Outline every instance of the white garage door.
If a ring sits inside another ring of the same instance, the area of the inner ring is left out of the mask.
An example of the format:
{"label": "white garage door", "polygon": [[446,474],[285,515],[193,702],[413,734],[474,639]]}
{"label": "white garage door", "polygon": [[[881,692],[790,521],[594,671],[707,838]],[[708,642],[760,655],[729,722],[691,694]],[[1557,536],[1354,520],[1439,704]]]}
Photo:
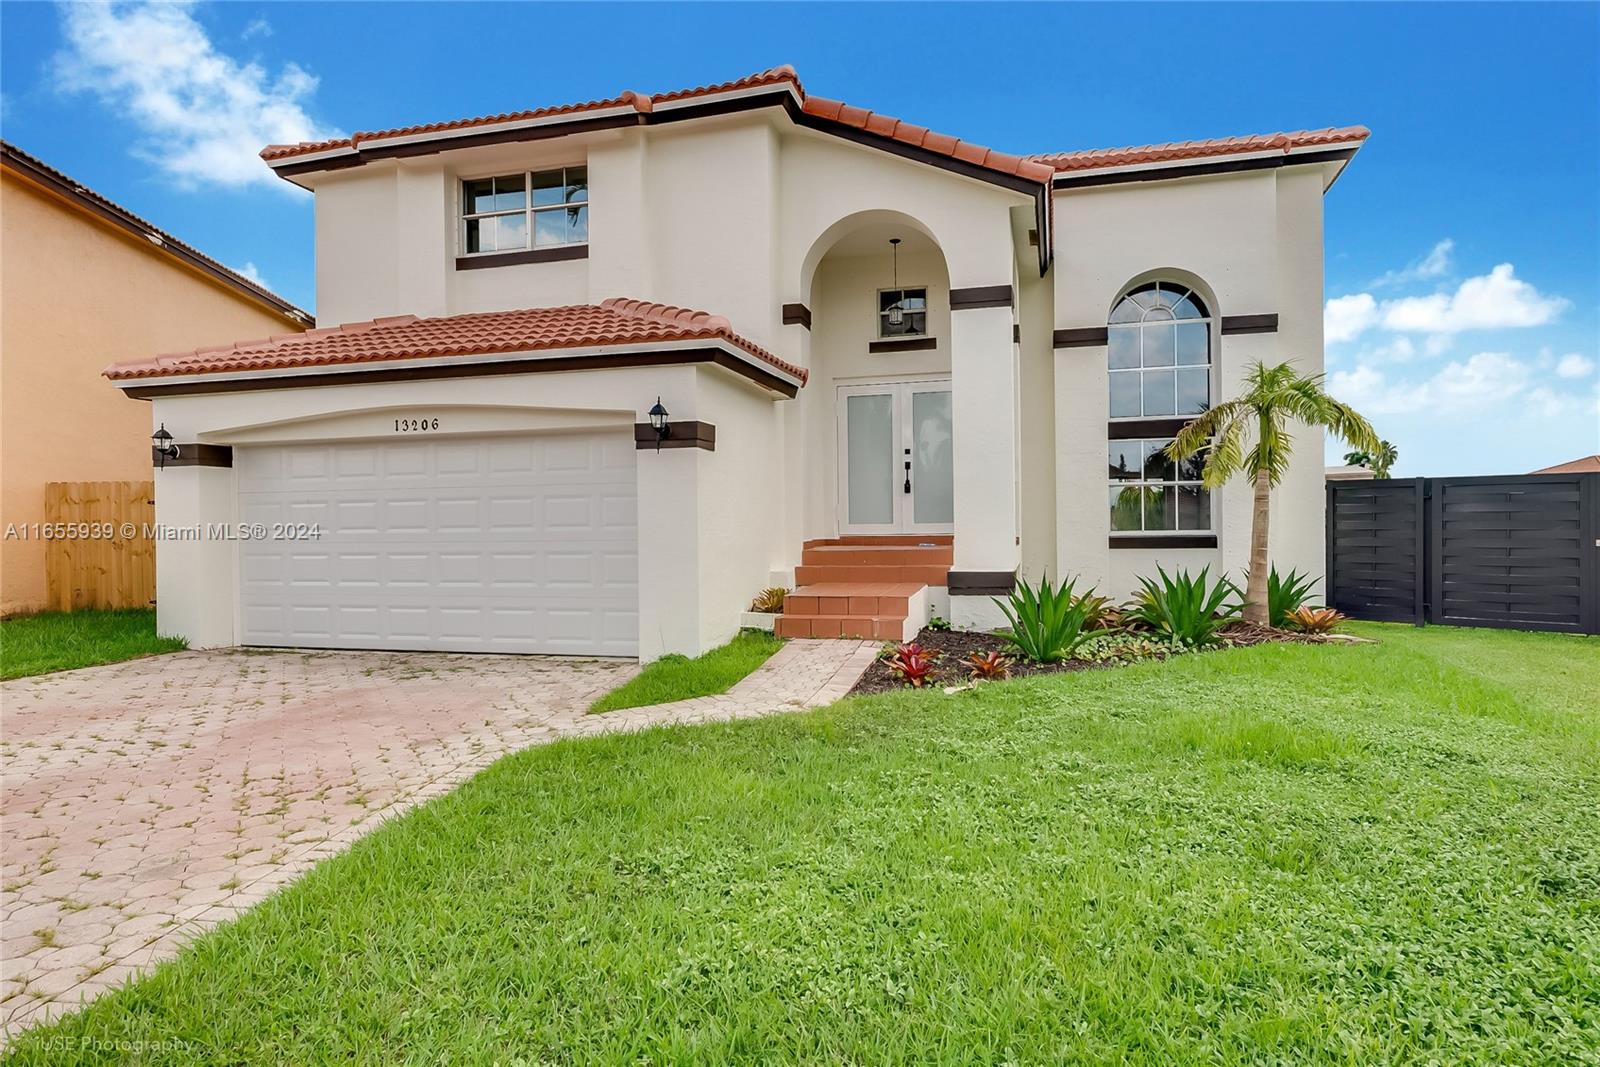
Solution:
{"label": "white garage door", "polygon": [[235,457],[241,524],[320,525],[320,538],[247,540],[240,547],[242,643],[252,645],[636,656],[638,647],[637,533],[634,443],[629,435],[613,432],[238,448]]}

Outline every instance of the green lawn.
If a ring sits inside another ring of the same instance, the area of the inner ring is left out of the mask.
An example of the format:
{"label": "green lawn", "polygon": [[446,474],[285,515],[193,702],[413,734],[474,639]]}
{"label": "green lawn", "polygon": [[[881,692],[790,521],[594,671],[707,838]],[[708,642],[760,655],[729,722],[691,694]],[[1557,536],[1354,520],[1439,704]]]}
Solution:
{"label": "green lawn", "polygon": [[960,694],[898,693],[752,722],[666,729],[538,747],[503,760],[453,793],[391,823],[147,978],[17,1042],[16,1062],[115,1062],[117,1041],[170,1042],[159,1062],[545,1063],[1514,1064],[1596,1063],[1600,1045],[1600,642],[1563,636],[1355,625],[1378,646],[1264,646],[987,686]]}
{"label": "green lawn", "polygon": [[184,639],[157,636],[154,610],[150,609],[110,611],[80,611],[68,613],[43,613],[0,621],[0,678],[11,679],[120,661],[152,654],[182,650],[187,647]]}
{"label": "green lawn", "polygon": [[601,697],[591,705],[590,712],[602,712],[646,706],[703,696],[722,694],[761,665],[782,646],[783,642],[765,631],[743,630],[726,644],[693,659],[678,655],[669,655],[654,661],[628,682]]}

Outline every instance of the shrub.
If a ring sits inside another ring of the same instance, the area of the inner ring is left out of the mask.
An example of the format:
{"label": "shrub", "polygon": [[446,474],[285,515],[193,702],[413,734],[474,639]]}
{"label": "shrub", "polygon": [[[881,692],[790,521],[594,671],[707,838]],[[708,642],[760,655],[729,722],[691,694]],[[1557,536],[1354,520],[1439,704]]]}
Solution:
{"label": "shrub", "polygon": [[885,662],[889,671],[906,684],[918,688],[924,687],[930,679],[934,665],[938,658],[938,654],[913,643],[898,645]]}
{"label": "shrub", "polygon": [[1086,598],[1075,595],[1073,580],[1064,581],[1059,587],[1052,586],[1047,575],[1041,577],[1036,590],[1020,579],[1007,601],[995,600],[1011,624],[1009,639],[1026,659],[1042,663],[1056,662],[1069,658],[1088,636],[1087,622],[1092,608]]}
{"label": "shrub", "polygon": [[1185,569],[1170,577],[1158,564],[1159,579],[1139,578],[1141,589],[1126,614],[1169,642],[1187,648],[1203,648],[1219,642],[1219,630],[1240,618],[1241,605],[1238,599],[1229,604],[1229,597],[1241,598],[1240,590],[1231,582],[1220,576],[1212,583],[1208,566],[1192,577]]}
{"label": "shrub", "polygon": [[1122,623],[1122,612],[1112,601],[1110,597],[1096,594],[1092,590],[1075,598],[1085,605],[1086,611],[1085,628],[1091,630],[1104,630],[1117,628]]}
{"label": "shrub", "polygon": [[987,653],[974,653],[968,658],[971,665],[970,677],[975,681],[984,680],[1004,680],[1010,677],[1010,659],[1000,653],[991,651]]}
{"label": "shrub", "polygon": [[752,612],[775,614],[781,613],[789,590],[781,587],[772,587],[762,590],[753,600],[749,609]]}
{"label": "shrub", "polygon": [[1347,617],[1333,608],[1302,606],[1289,613],[1287,622],[1297,628],[1309,634],[1327,634]]}
{"label": "shrub", "polygon": [[1268,606],[1269,624],[1276,628],[1286,628],[1290,614],[1304,606],[1310,594],[1315,579],[1292,569],[1287,576],[1281,576],[1274,565],[1270,572],[1268,582]]}
{"label": "shrub", "polygon": [[928,620],[926,624],[926,628],[931,631],[940,632],[950,631],[952,627],[950,622],[937,615],[933,615]]}

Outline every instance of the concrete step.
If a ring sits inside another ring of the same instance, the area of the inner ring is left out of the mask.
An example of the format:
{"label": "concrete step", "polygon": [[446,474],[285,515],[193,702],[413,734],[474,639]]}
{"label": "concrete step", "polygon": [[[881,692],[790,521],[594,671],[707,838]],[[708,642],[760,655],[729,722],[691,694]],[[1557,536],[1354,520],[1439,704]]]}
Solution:
{"label": "concrete step", "polygon": [[901,641],[906,640],[907,620],[905,616],[844,615],[840,614],[796,615],[785,614],[776,619],[775,632],[779,638],[848,638]]}
{"label": "concrete step", "polygon": [[789,593],[784,602],[784,615],[834,615],[906,617],[911,600],[924,586],[916,583],[878,582],[855,582],[851,583],[827,583],[801,586]]}
{"label": "concrete step", "polygon": [[803,549],[801,563],[805,565],[860,565],[883,566],[914,565],[943,565],[948,568],[953,562],[953,545],[823,545]]}
{"label": "concrete step", "polygon": [[802,564],[795,569],[795,580],[798,586],[839,583],[860,584],[905,583],[945,587],[950,564],[942,563],[912,565],[892,564]]}
{"label": "concrete step", "polygon": [[803,544],[803,548],[809,548],[826,546],[867,545],[920,545],[924,544],[947,545],[953,544],[953,536],[948,534],[938,535],[899,534],[895,535],[854,535],[832,538],[807,540]]}

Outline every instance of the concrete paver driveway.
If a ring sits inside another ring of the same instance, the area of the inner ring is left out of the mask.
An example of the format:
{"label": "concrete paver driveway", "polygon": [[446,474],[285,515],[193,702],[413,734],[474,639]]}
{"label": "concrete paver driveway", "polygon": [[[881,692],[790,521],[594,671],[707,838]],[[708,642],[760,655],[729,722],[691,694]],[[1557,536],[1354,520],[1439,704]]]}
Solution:
{"label": "concrete paver driveway", "polygon": [[872,659],[873,645],[849,641],[793,641],[727,695],[596,716],[586,714],[587,704],[637,671],[634,662],[501,656],[343,652],[190,652],[0,684],[0,763],[3,767],[3,883],[0,887],[0,1033],[9,1034],[70,1009],[175,951],[200,932],[239,913],[390,816],[449,789],[507,752],[545,741],[663,723],[746,717],[831,701],[847,691]]}

